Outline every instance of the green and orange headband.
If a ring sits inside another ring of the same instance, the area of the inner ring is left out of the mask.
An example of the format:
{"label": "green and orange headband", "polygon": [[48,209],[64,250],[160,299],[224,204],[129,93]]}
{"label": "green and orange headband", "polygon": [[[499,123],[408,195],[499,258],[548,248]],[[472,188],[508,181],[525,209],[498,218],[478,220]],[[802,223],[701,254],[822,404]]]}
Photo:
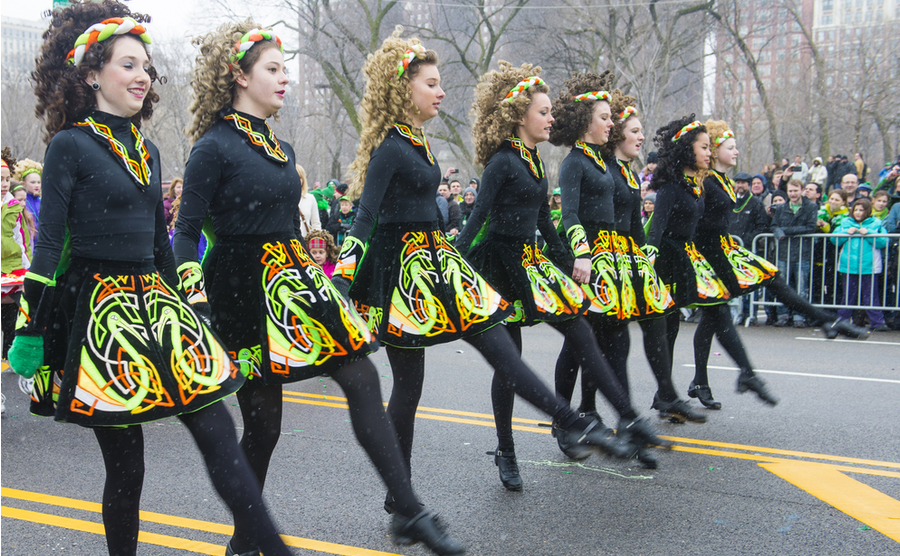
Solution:
{"label": "green and orange headband", "polygon": [[627,106],[619,115],[619,124],[623,123],[630,117],[636,115],[637,111],[636,107],[632,106]]}
{"label": "green and orange headband", "polygon": [[80,63],[91,46],[115,36],[130,34],[135,35],[147,45],[151,45],[151,39],[145,28],[132,17],[115,17],[104,20],[89,27],[77,38],[73,49],[68,53],[66,61],[76,67]]}
{"label": "green and orange headband", "polygon": [[502,101],[503,102],[511,102],[520,94],[534,86],[544,85],[545,83],[539,76],[531,76],[520,82],[514,87],[513,87]]}
{"label": "green and orange headband", "polygon": [[281,39],[270,30],[268,29],[254,28],[243,35],[235,44],[233,48],[234,53],[230,56],[229,70],[233,69],[234,64],[240,61],[251,47],[259,41],[270,40],[275,41],[283,54],[284,48]]}
{"label": "green and orange headband", "polygon": [[416,44],[407,50],[398,64],[397,71],[397,78],[400,78],[408,69],[411,62],[418,57],[425,55],[426,51],[425,47],[420,44]]}
{"label": "green and orange headband", "polygon": [[727,128],[724,133],[714,141],[717,148],[719,146],[724,142],[729,139],[735,138],[733,131]]}
{"label": "green and orange headband", "polygon": [[702,126],[702,122],[695,120],[682,128],[675,134],[671,140],[673,143],[678,141],[681,137],[689,132]]}
{"label": "green and orange headband", "polygon": [[574,102],[577,102],[591,100],[610,101],[610,96],[609,92],[605,91],[594,91],[578,95],[572,98]]}

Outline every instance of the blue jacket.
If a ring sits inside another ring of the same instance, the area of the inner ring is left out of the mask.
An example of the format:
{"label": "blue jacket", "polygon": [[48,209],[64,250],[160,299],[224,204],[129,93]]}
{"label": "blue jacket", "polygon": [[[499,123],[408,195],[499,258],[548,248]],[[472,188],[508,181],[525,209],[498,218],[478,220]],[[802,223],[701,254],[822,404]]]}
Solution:
{"label": "blue jacket", "polygon": [[[883,249],[888,246],[890,240],[886,237],[875,238],[853,234],[855,235],[850,237],[833,237],[829,240],[836,245],[843,246],[839,256],[838,271],[847,274],[873,274],[875,260],[874,253],[875,249]],[[850,228],[865,228],[868,234],[882,234],[886,232],[880,219],[871,217],[860,223],[850,217],[845,217],[841,222],[839,227],[832,233],[839,234],[846,234]]]}
{"label": "blue jacket", "polygon": [[895,203],[884,220],[884,226],[888,233],[900,233],[900,203]]}

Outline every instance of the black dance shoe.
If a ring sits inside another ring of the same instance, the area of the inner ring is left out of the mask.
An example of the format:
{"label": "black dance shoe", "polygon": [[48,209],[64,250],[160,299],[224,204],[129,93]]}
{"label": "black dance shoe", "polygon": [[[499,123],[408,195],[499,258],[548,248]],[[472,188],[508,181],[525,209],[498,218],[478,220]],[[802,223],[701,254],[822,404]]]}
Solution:
{"label": "black dance shoe", "polygon": [[421,541],[433,552],[441,556],[455,556],[465,554],[465,549],[463,545],[451,538],[435,514],[426,510],[424,510],[412,518],[407,518],[395,513],[392,521],[391,528],[394,543],[398,545],[411,545]]}
{"label": "black dance shoe", "polygon": [[659,446],[665,449],[671,449],[672,443],[657,436],[651,425],[643,418],[639,418],[631,419],[621,418],[618,424],[617,434],[627,439],[631,438],[631,443],[639,446],[642,444]]}
{"label": "black dance shoe", "polygon": [[517,492],[523,490],[523,482],[520,475],[515,454],[515,452],[510,450],[502,452],[499,448],[495,451],[486,452],[487,455],[494,455],[494,464],[498,467],[500,479],[504,487],[508,490]]}
{"label": "black dance shoe", "polygon": [[691,408],[687,401],[677,399],[671,402],[665,402],[661,400],[658,392],[654,395],[654,399],[651,408],[658,410],[660,419],[666,419],[676,423],[683,423],[688,421],[696,423],[707,423],[707,417]]}
{"label": "black dance shoe", "polygon": [[636,457],[645,469],[658,469],[658,461],[653,453],[653,449],[647,446],[642,446],[638,449]]}
{"label": "black dance shoe", "polygon": [[752,390],[763,401],[773,406],[777,405],[779,400],[772,394],[768,390],[764,382],[759,377],[754,374],[746,373],[739,374],[737,385],[737,393],[743,393]]}
{"label": "black dance shoe", "polygon": [[622,459],[627,459],[633,456],[636,451],[636,447],[617,437],[614,431],[604,425],[601,420],[594,418],[584,430],[568,430],[558,427],[557,432],[557,439],[560,447],[566,455],[573,459],[584,459],[596,448],[611,456]]}
{"label": "black dance shoe", "polygon": [[249,551],[241,553],[237,553],[232,549],[230,541],[226,546],[225,556],[260,556],[260,552],[259,549],[253,549]]}
{"label": "black dance shoe", "polygon": [[866,340],[869,336],[869,332],[866,328],[857,326],[849,320],[838,318],[836,321],[824,324],[822,327],[828,339],[835,339],[839,334],[854,339]]}
{"label": "black dance shoe", "polygon": [[717,410],[721,409],[722,406],[720,402],[716,401],[712,396],[710,387],[707,385],[697,385],[692,381],[689,386],[688,393],[687,391],[689,397],[696,398],[701,402],[701,404],[710,409]]}

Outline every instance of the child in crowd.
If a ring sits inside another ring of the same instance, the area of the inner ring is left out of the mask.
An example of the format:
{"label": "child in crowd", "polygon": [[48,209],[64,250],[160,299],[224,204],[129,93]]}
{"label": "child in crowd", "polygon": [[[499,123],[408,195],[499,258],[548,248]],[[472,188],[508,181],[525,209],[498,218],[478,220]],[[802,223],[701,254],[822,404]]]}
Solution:
{"label": "child in crowd", "polygon": [[347,195],[339,199],[340,209],[333,221],[330,220],[326,228],[336,240],[336,245],[341,245],[347,233],[352,226],[355,214],[353,203]]}
{"label": "child in crowd", "polygon": [[650,192],[643,198],[642,205],[642,224],[646,227],[650,220],[653,214],[655,208],[656,198],[656,192]]}
{"label": "child in crowd", "polygon": [[889,209],[890,196],[888,192],[883,190],[875,193],[872,198],[873,204],[873,209],[872,216],[884,221],[888,215]]}
{"label": "child in crowd", "polygon": [[821,233],[829,233],[840,224],[840,221],[848,214],[848,210],[846,206],[848,195],[846,191],[841,189],[835,189],[829,195],[827,202],[819,209],[817,219],[817,231]]}
{"label": "child in crowd", "polygon": [[317,264],[318,264],[329,278],[331,278],[338,260],[339,250],[334,241],[332,234],[323,230],[316,230],[309,233],[306,238],[309,253]]}
{"label": "child in crowd", "polygon": [[[886,233],[881,220],[872,216],[872,201],[861,197],[854,202],[849,216],[843,219],[833,233],[850,235],[847,237],[831,237],[832,244],[843,246],[839,255],[838,270],[842,277],[843,285],[842,305],[861,305],[868,306],[877,303],[880,297],[879,276],[883,271],[883,260],[882,251],[888,244],[889,240],[885,237],[870,238],[865,236]],[[882,310],[866,310],[872,331],[888,331]],[[838,316],[843,319],[851,319],[852,309],[838,309]]]}

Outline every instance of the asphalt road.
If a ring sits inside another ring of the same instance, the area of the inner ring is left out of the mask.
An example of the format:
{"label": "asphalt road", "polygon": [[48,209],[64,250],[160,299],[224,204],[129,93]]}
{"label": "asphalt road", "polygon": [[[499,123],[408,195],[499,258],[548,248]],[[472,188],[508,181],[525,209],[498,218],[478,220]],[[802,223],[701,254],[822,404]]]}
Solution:
{"label": "asphalt road", "polygon": [[[658,431],[676,442],[675,451],[658,453],[660,468],[650,472],[636,464],[594,456],[579,465],[568,462],[539,422],[547,419],[523,402],[517,402],[517,452],[526,489],[514,494],[503,490],[488,452],[496,447],[489,396],[491,373],[479,355],[464,341],[428,349],[425,384],[411,468],[415,488],[426,504],[437,511],[472,555],[759,554],[870,555],[900,554],[900,415],[900,332],[878,333],[868,342],[822,341],[818,331],[764,328],[740,329],[752,360],[782,403],[772,409],[748,394],[734,394],[735,366],[715,342],[710,364],[711,386],[724,409],[710,412],[708,425],[658,423]],[[422,547],[394,547],[388,533],[389,517],[381,510],[384,488],[353,437],[339,387],[325,377],[287,386],[283,433],[264,492],[270,508],[296,554],[426,554]],[[2,373],[7,412],[2,421],[2,555],[6,556],[106,555],[99,506],[105,472],[91,431],[31,416],[13,374]],[[139,555],[223,554],[230,531],[230,516],[213,491],[189,435],[177,420],[145,425],[147,467]],[[562,338],[553,329],[541,326],[524,330],[525,358],[549,383]],[[632,324],[631,392],[640,413],[656,418],[648,408],[656,387],[643,354],[640,329]],[[675,384],[682,393],[692,377],[692,324],[684,324],[675,353]],[[391,376],[384,351],[374,354],[385,397],[391,390]],[[225,400],[240,424],[235,398]],[[609,405],[601,404],[603,416],[614,423]]]}

